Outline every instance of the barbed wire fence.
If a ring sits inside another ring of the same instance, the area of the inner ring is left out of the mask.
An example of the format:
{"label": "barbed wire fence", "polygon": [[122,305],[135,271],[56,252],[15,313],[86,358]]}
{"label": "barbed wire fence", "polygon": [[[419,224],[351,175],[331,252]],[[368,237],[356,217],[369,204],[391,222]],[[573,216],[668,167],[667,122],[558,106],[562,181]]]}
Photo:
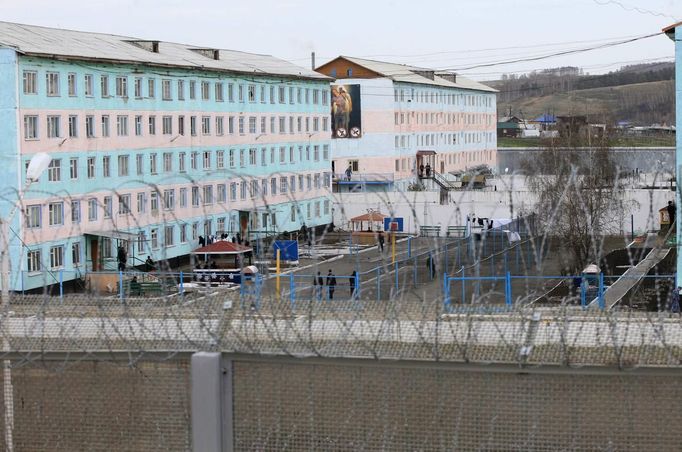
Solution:
{"label": "barbed wire fence", "polygon": [[[85,259],[77,274],[49,266],[43,252],[40,272],[13,271],[14,287],[25,287],[17,278],[42,281],[38,288],[12,292],[3,314],[2,337],[4,425],[1,445],[10,450],[191,450],[191,355],[201,350],[232,356],[235,450],[396,450],[509,449],[524,450],[603,448],[614,450],[644,443],[665,451],[677,448],[674,431],[652,413],[679,413],[679,388],[674,382],[682,354],[682,319],[673,306],[676,247],[669,232],[646,235],[659,224],[658,212],[674,194],[666,189],[624,187],[633,212],[622,212],[614,230],[600,236],[596,275],[569,271],[568,246],[544,228],[523,174],[492,178],[485,190],[415,191],[329,193],[334,227],[248,235],[257,274],[240,274],[241,285],[228,285],[200,254],[196,258],[208,268],[170,254],[173,245],[152,247],[151,238],[120,234],[112,236],[110,263],[94,272]],[[22,213],[38,199],[45,210],[48,203],[96,200],[97,212],[111,211],[111,231],[135,231],[185,224],[185,217],[170,207],[162,186],[138,181],[143,190],[104,186],[95,193],[72,193],[67,189],[1,194],[2,202],[20,202]],[[199,235],[235,236],[239,226],[229,221],[235,203],[226,191],[224,202],[199,202],[187,227],[224,216],[226,228]],[[291,215],[268,203],[270,198],[239,173],[221,172],[215,178],[246,189],[252,212]],[[114,202],[138,191],[156,195],[158,217],[126,208],[120,216],[100,199],[104,189]],[[127,260],[125,270],[115,271],[114,241],[147,255],[161,255],[152,270],[141,260]],[[95,232],[86,221],[68,221],[69,208],[63,210],[64,221],[48,233],[72,238]],[[274,239],[295,239],[299,248],[298,263],[283,262],[277,271]],[[44,216],[42,228],[25,229],[20,241],[22,262],[46,237]],[[315,225],[315,213],[302,198],[305,189],[286,195],[298,218]],[[403,220],[404,233],[387,232],[382,252],[375,231],[384,228],[383,218]],[[382,212],[380,223],[353,227],[353,216]],[[645,272],[627,274],[658,250],[665,250]],[[90,282],[96,272],[112,281],[98,288]],[[200,248],[198,238],[188,233],[186,249]],[[187,178],[187,191],[204,184]],[[565,195],[581,197],[579,189]]]}

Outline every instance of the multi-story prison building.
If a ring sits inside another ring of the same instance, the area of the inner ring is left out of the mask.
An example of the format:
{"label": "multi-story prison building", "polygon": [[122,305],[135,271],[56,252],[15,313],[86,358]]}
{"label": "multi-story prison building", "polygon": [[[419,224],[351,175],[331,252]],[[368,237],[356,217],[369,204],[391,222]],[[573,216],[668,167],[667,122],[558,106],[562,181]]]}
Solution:
{"label": "multi-story prison building", "polygon": [[[325,225],[332,221],[328,195],[331,184],[330,153],[329,78],[270,56],[95,33],[88,33],[0,22],[0,197],[0,218],[5,218],[18,202],[24,215],[16,215],[10,224],[11,290],[23,290],[74,278],[88,271],[116,269],[116,243],[128,246],[129,265],[138,265],[149,255],[155,260],[185,256],[198,246],[198,237],[240,232],[244,238]],[[24,189],[28,161],[38,152],[47,152],[52,159],[48,169],[28,189]]]}
{"label": "multi-story prison building", "polygon": [[[335,177],[334,186],[338,191],[404,189],[415,180],[422,165],[428,165],[436,176],[481,165],[495,166],[496,158],[496,90],[455,73],[345,56],[340,56],[317,68],[318,72],[336,79],[332,87],[332,152]],[[351,167],[351,178],[346,177],[347,168]]]}

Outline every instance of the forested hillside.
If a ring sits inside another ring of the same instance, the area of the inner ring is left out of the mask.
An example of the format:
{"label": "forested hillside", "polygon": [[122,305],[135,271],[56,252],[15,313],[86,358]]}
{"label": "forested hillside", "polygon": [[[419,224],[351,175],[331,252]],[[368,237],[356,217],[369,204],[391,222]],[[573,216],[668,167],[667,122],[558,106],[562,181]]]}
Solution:
{"label": "forested hillside", "polygon": [[529,119],[544,113],[559,115],[589,115],[592,122],[608,122],[627,121],[641,125],[674,123],[674,63],[655,63],[626,66],[616,71],[599,75],[586,75],[578,68],[573,67],[557,68],[516,76],[506,76],[501,80],[486,83],[500,91],[498,95],[498,115],[507,116],[510,111],[515,115]]}

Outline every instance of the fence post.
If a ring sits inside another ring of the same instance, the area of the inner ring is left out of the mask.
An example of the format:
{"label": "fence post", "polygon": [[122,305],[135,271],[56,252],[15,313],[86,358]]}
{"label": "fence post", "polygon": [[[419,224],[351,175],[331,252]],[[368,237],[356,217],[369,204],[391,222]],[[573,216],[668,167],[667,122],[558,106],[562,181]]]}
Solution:
{"label": "fence post", "polygon": [[60,296],[60,300],[63,301],[63,270],[60,270],[59,273],[59,286]]}
{"label": "fence post", "polygon": [[603,272],[600,272],[599,277],[599,293],[598,298],[599,308],[602,310],[606,309],[605,308],[604,291],[604,276]]}
{"label": "fence post", "polygon": [[180,294],[183,295],[184,295],[184,275],[183,271],[180,271]]}
{"label": "fence post", "polygon": [[584,276],[584,274],[582,274],[580,280],[581,301],[581,306],[584,310],[586,306],[586,287]]}
{"label": "fence post", "polygon": [[411,256],[411,241],[412,237],[410,236],[408,236],[407,249],[407,257],[410,258]]}
{"label": "fence post", "polygon": [[512,302],[512,293],[511,280],[511,276],[510,272],[506,272],[505,284],[506,292],[506,303],[508,307],[511,307],[513,303]]}
{"label": "fence post", "polygon": [[353,296],[357,299],[359,299],[360,289],[359,272],[358,274],[356,270],[354,278],[355,288]]}
{"label": "fence post", "polygon": [[443,281],[444,285],[443,290],[444,288],[444,308],[446,312],[450,312],[450,303],[449,282],[447,274],[445,272]]}
{"label": "fence post", "polygon": [[376,276],[377,284],[377,292],[376,290],[377,296],[377,300],[380,300],[381,287],[380,282],[381,271],[381,267],[377,267],[377,278]]}
{"label": "fence post", "polygon": [[191,423],[193,450],[198,451],[223,451],[230,452],[234,450],[233,426],[233,402],[232,398],[233,372],[232,360],[218,353],[198,352],[191,356]]}
{"label": "fence post", "polygon": [[399,289],[399,277],[398,266],[398,262],[396,261],[394,265],[395,277],[395,288],[397,292]]}
{"label": "fence post", "polygon": [[122,302],[124,298],[123,285],[123,272],[121,271],[119,271],[119,297]]}
{"label": "fence post", "polygon": [[465,283],[466,285],[465,276],[465,268],[463,265],[461,268],[461,272],[462,292],[462,303],[464,306],[466,299],[466,290]]}

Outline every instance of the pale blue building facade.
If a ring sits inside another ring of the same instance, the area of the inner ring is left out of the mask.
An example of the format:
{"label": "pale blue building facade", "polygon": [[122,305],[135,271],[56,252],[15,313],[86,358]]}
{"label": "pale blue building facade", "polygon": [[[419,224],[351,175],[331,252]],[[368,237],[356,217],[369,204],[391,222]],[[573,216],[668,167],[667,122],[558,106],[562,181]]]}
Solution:
{"label": "pale blue building facade", "polygon": [[[94,271],[116,270],[116,246],[121,243],[128,249],[128,266],[140,265],[148,255],[156,261],[186,256],[199,245],[199,237],[240,234],[249,239],[300,230],[301,226],[322,227],[331,222],[330,186],[329,78],[269,56],[175,44],[4,23],[0,25],[0,82],[3,88],[0,94],[0,165],[0,214],[5,218],[17,202],[22,208],[10,224],[11,290],[27,290],[77,278]],[[33,154],[47,152],[53,160],[48,170],[24,192],[25,169]]]}

